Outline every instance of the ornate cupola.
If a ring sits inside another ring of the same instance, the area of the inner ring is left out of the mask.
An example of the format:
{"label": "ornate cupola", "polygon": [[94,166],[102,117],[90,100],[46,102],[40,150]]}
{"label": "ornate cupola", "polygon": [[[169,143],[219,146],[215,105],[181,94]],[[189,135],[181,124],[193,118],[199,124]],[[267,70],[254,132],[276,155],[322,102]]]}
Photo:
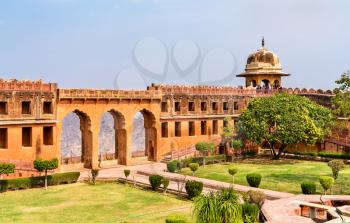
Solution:
{"label": "ornate cupola", "polygon": [[250,86],[255,87],[261,87],[266,89],[275,88],[279,88],[281,85],[281,76],[289,76],[290,74],[283,72],[278,56],[274,53],[265,48],[265,42],[263,37],[262,41],[262,45],[260,49],[259,49],[248,57],[245,72],[236,76],[239,77],[246,77],[246,87]]}

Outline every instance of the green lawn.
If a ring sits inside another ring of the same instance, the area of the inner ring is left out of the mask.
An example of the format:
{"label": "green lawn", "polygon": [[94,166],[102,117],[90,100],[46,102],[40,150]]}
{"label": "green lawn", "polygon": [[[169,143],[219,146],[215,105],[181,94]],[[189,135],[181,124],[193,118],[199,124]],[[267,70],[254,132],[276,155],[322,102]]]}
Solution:
{"label": "green lawn", "polygon": [[[312,181],[317,183],[317,190],[320,194],[322,191],[321,187],[318,182],[319,177],[325,175],[331,176],[332,174],[331,169],[326,165],[328,163],[320,162],[289,160],[284,160],[252,159],[232,163],[207,165],[206,167],[200,167],[196,173],[196,176],[204,178],[212,179],[231,183],[231,176],[229,175],[227,170],[229,166],[234,166],[238,169],[238,173],[235,176],[235,184],[248,185],[245,178],[247,173],[256,172],[262,174],[263,178],[260,187],[262,188],[285,192],[296,193],[301,193],[300,183],[304,181]],[[334,193],[350,193],[350,169],[349,167],[341,172],[333,188]],[[190,175],[191,171],[187,168],[184,168],[181,173]]]}
{"label": "green lawn", "polygon": [[191,217],[191,201],[180,200],[170,195],[165,195],[128,186],[114,183],[98,184],[94,186],[86,184],[78,183],[79,184],[63,185],[51,187],[46,191],[42,189],[34,189],[19,191],[12,191],[0,194],[0,222],[8,223],[12,222],[31,223],[39,223],[43,222],[58,223],[74,222],[109,223],[115,222],[126,223],[136,222],[139,223],[145,222],[160,223],[165,223],[165,217],[173,213],[183,213]]}

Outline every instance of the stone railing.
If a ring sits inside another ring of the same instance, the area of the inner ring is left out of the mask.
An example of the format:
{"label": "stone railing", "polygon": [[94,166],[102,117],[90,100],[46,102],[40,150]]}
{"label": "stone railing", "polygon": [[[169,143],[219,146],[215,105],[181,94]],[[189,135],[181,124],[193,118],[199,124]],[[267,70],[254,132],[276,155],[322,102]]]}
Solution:
{"label": "stone railing", "polygon": [[58,92],[58,98],[60,99],[64,99],[66,98],[71,99],[75,99],[79,98],[84,99],[88,98],[95,99],[161,99],[162,97],[162,92],[158,90],[105,90],[83,89],[59,89]]}
{"label": "stone railing", "polygon": [[44,83],[40,80],[36,81],[24,80],[18,80],[14,79],[8,80],[4,80],[0,79],[0,90],[4,90],[21,91],[55,91],[57,88],[57,84],[53,83]]}

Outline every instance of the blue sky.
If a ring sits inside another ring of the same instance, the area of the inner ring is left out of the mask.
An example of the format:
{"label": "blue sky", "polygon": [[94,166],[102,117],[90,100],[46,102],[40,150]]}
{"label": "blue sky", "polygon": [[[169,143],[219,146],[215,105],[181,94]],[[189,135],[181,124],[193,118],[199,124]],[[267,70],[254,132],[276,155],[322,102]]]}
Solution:
{"label": "blue sky", "polygon": [[[0,78],[41,79],[48,82],[57,82],[60,87],[111,88],[140,88],[152,82],[171,83],[211,83],[233,85],[243,85],[243,80],[234,76],[244,70],[245,62],[248,55],[260,47],[261,37],[265,37],[267,48],[278,54],[284,70],[293,74],[284,81],[285,86],[329,89],[335,87],[334,82],[343,71],[350,70],[350,0],[328,0],[264,0],[238,1],[226,0],[10,0],[0,0]],[[175,68],[173,59],[182,64],[194,64],[188,73],[181,73]],[[175,57],[172,53],[174,48],[179,49]]]}

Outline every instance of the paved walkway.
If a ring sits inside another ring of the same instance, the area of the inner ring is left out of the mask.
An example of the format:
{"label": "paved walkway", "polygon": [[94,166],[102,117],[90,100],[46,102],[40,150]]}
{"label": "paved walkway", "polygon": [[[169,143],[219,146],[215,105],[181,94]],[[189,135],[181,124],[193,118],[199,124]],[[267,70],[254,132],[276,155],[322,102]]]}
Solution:
{"label": "paved walkway", "polygon": [[[105,169],[101,169],[98,176],[98,179],[112,179],[125,178],[124,173],[124,169],[130,169],[131,173],[128,179],[134,181],[138,183],[149,185],[148,176],[150,175],[157,174],[165,177],[170,180],[169,188],[172,189],[177,190],[179,185],[183,185],[186,181],[190,180],[194,180],[198,181],[203,182],[204,187],[204,191],[217,190],[221,188],[227,188],[233,186],[229,183],[196,177],[189,176],[185,176],[180,174],[166,172],[166,164],[162,163],[152,163],[148,164],[132,166],[122,166],[113,168]],[[275,199],[286,198],[293,196],[293,194],[275,191],[264,189],[253,188],[248,186],[238,185],[234,185],[235,190],[239,192],[246,192],[250,190],[258,190],[264,192],[268,199],[275,200]],[[90,172],[87,170],[81,172],[81,179],[88,179]]]}

